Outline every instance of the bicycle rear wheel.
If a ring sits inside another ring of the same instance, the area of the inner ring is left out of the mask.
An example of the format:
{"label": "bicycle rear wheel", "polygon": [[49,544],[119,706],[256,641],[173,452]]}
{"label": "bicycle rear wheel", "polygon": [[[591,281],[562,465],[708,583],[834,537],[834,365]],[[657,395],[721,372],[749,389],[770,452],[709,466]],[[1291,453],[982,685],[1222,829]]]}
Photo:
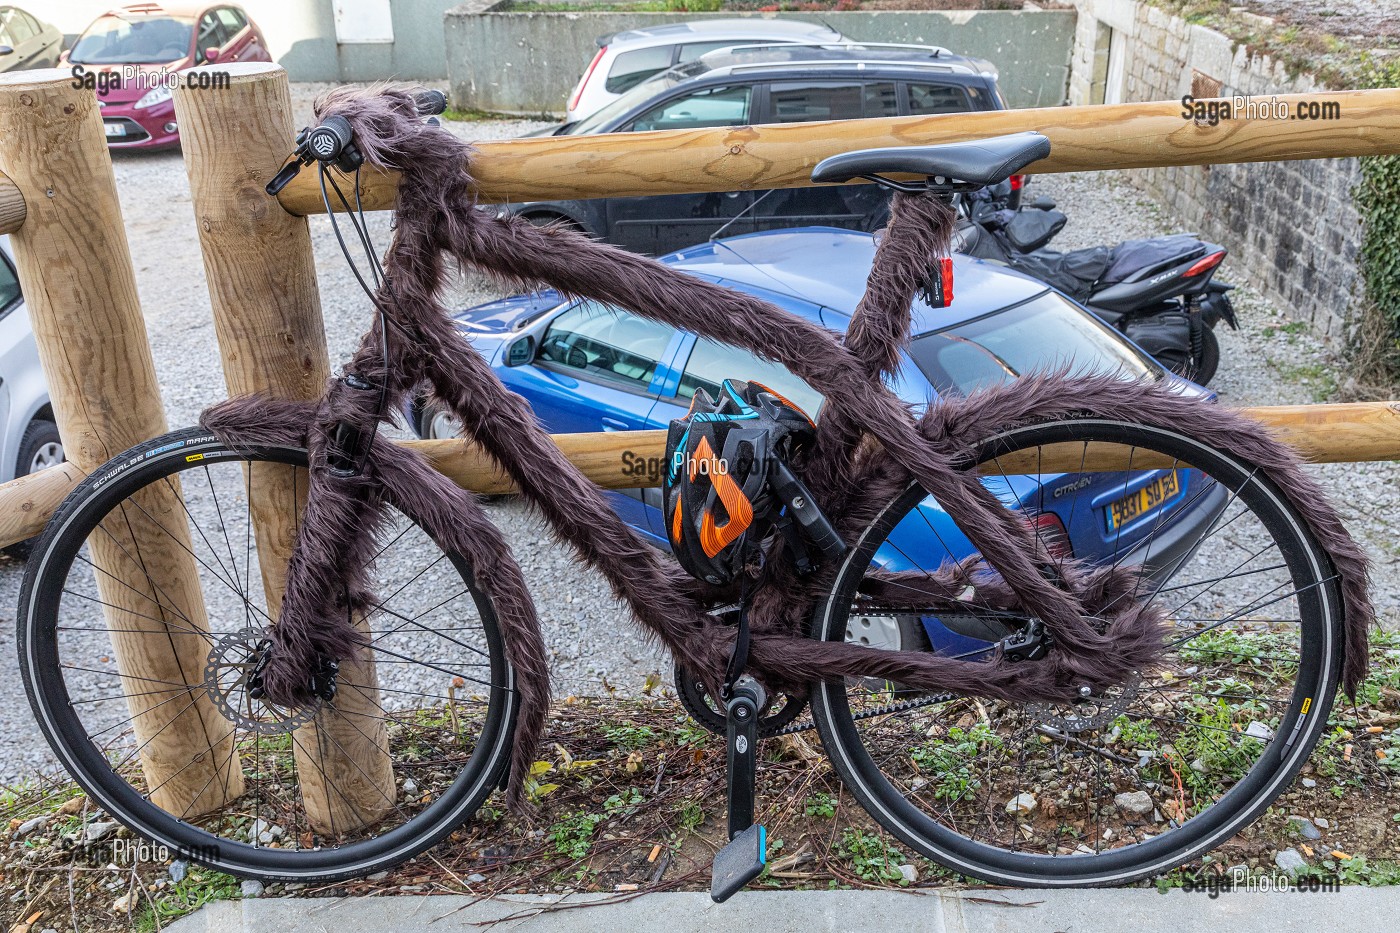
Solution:
{"label": "bicycle rear wheel", "polygon": [[[988,488],[1036,530],[1044,552],[1054,559],[1144,568],[1133,598],[1155,600],[1165,613],[1169,647],[1163,667],[1079,703],[1021,704],[912,692],[892,683],[850,679],[817,685],[811,703],[822,741],[844,781],[874,818],[917,851],[959,872],[1001,884],[1035,886],[1115,884],[1172,869],[1229,838],[1262,812],[1296,774],[1326,726],[1343,658],[1342,609],[1335,574],[1306,524],[1255,466],[1173,431],[1100,419],[1043,424],[1007,432],[984,445],[976,459]],[[973,601],[956,611],[883,606],[860,591],[875,571],[928,575],[971,555],[968,541],[924,489],[913,483],[881,511],[855,543],[815,621],[813,637],[887,648],[920,648],[968,658],[989,658],[998,638],[1028,626],[1029,618]],[[1091,447],[1097,459],[1117,454],[1119,472],[1087,472]]]}
{"label": "bicycle rear wheel", "polygon": [[[517,705],[512,676],[490,600],[473,582],[471,569],[459,555],[443,552],[412,518],[392,508],[368,577],[377,602],[360,623],[371,639],[372,665],[342,664],[335,698],[314,709],[275,708],[249,697],[245,681],[272,616],[259,565],[259,542],[253,514],[267,484],[286,480],[299,502],[305,491],[305,450],[279,447],[234,451],[201,429],[159,437],[114,459],[78,485],[51,520],[26,569],[18,616],[21,668],[35,716],[62,765],[99,805],[121,822],[178,854],[243,877],[305,881],[360,876],[400,862],[435,844],[473,814],[505,774]],[[176,680],[117,670],[119,654],[156,654],[177,642],[194,659]],[[166,592],[147,572],[154,564],[183,562],[199,580],[199,595]],[[176,729],[194,735],[187,759],[171,760],[167,740]],[[192,794],[171,792],[212,759],[216,766]],[[195,816],[216,793],[211,783],[227,789],[220,804]],[[108,556],[99,570],[93,544]],[[283,551],[290,541],[265,544]],[[149,760],[165,744],[162,761]]]}

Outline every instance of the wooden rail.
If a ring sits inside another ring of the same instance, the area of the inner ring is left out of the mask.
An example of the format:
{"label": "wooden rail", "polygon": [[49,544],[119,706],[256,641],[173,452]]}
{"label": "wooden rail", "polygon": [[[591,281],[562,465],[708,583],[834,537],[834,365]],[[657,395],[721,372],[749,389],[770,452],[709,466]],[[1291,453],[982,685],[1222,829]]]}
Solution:
{"label": "wooden rail", "polygon": [[18,230],[24,221],[27,211],[23,196],[18,187],[10,178],[0,172],[0,234],[10,234]]}
{"label": "wooden rail", "polygon": [[[1248,408],[1243,412],[1269,426],[1310,463],[1400,461],[1400,402],[1370,402]],[[638,431],[555,435],[553,439],[568,458],[594,483],[605,489],[642,488],[656,483],[629,472],[622,454],[645,458],[661,458],[664,454],[665,431]],[[0,547],[38,533],[51,513],[76,480],[72,465],[64,465],[0,485]],[[425,453],[434,467],[463,487],[483,494],[508,494],[516,488],[480,448],[453,439],[400,442]],[[1041,470],[1097,471],[1123,468],[1119,461],[1090,459],[1081,466],[1081,452],[1077,448],[1060,463],[1043,460]],[[1150,464],[1136,458],[1133,466],[1145,468]]]}
{"label": "wooden rail", "polygon": [[[1337,102],[1340,119],[1325,121],[1224,119],[1215,125],[1183,119],[1181,103],[1173,101],[705,129],[533,138],[479,143],[470,164],[481,201],[494,203],[797,187],[810,186],[810,169],[823,158],[851,150],[960,141],[1028,130],[1038,130],[1052,139],[1052,155],[1027,169],[1032,174],[1339,157],[1400,153],[1400,88],[1279,96],[1281,102]],[[307,171],[281,192],[281,204],[296,215],[324,211],[315,173]],[[391,208],[397,179],[391,174],[364,172],[361,193],[367,210]]]}

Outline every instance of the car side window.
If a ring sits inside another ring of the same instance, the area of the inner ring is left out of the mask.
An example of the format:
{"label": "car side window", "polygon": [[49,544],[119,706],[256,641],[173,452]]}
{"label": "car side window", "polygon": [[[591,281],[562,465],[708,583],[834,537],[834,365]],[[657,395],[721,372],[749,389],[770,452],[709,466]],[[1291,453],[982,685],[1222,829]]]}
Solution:
{"label": "car side window", "polygon": [[880,117],[893,117],[899,115],[897,89],[893,82],[868,83],[864,88],[863,117],[867,118]]}
{"label": "car side window", "polygon": [[196,56],[198,60],[203,60],[205,50],[214,46],[222,47],[226,40],[222,26],[215,12],[211,12],[202,17],[199,23],[196,45]]}
{"label": "car side window", "polygon": [[819,393],[780,364],[759,359],[748,351],[735,346],[716,342],[707,338],[699,338],[695,344],[680,381],[677,394],[679,399],[691,399],[698,388],[703,388],[712,399],[717,397],[723,379],[734,378],[761,383],[787,398],[814,418],[825,400]]}
{"label": "car side window", "polygon": [[215,11],[229,39],[240,32],[248,24],[242,13],[237,10],[225,7]]}
{"label": "car side window", "polygon": [[578,374],[620,383],[633,390],[645,391],[649,388],[673,335],[671,327],[604,304],[588,301],[575,306],[562,314],[551,323],[543,337],[538,359]]}
{"label": "car side window", "polygon": [[865,89],[861,82],[775,82],[770,85],[769,96],[772,121],[778,123],[855,119],[862,118]]}
{"label": "car side window", "polygon": [[704,89],[660,104],[635,119],[629,130],[638,131],[748,125],[751,121],[752,86],[730,86]]}
{"label": "car side window", "polygon": [[28,17],[21,11],[11,7],[8,11],[8,21],[5,26],[2,34],[8,37],[4,40],[6,44],[16,45],[29,39],[36,35],[38,30],[31,27]]}
{"label": "car side window", "polygon": [[614,60],[605,79],[605,88],[609,93],[620,94],[639,84],[644,80],[671,66],[675,46],[665,45],[634,50],[620,53]]}
{"label": "car side window", "polygon": [[719,49],[751,44],[759,44],[758,40],[734,40],[689,43],[681,45],[676,63],[681,64],[693,61],[707,53]]}
{"label": "car side window", "polygon": [[973,108],[966,90],[959,85],[938,85],[909,83],[908,88],[911,115],[923,115],[967,112]]}
{"label": "car side window", "polygon": [[0,315],[6,314],[22,300],[22,291],[15,271],[7,257],[0,256]]}

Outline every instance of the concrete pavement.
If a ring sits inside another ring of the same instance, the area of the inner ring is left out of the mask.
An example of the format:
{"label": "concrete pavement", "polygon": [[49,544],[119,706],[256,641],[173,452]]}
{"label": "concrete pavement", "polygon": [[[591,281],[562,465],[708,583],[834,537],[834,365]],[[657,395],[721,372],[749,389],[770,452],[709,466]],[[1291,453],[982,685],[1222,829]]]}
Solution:
{"label": "concrete pavement", "polygon": [[1317,930],[1393,933],[1400,910],[1400,888],[1347,887],[1335,892],[1226,892],[1214,899],[1200,892],[1117,889],[1061,891],[993,890],[742,892],[725,905],[714,905],[704,893],[656,893],[614,903],[616,895],[514,896],[476,902],[463,896],[398,896],[330,899],[266,898],[218,902],[165,928],[170,933],[365,933],[480,933],[483,929],[537,933],[580,933],[597,930],[680,933],[806,933],[860,931],[940,933],[1081,933],[1100,930],[1139,933],[1228,930],[1232,933],[1285,933]]}

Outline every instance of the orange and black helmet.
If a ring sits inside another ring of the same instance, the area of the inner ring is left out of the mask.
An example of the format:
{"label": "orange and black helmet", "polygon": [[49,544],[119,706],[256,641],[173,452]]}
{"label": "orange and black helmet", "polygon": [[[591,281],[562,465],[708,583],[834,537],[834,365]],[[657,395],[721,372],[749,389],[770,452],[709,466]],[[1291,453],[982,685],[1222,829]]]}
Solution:
{"label": "orange and black helmet", "polygon": [[668,434],[663,489],[667,535],[676,558],[691,575],[718,586],[734,579],[768,536],[783,505],[771,489],[770,470],[776,458],[786,462],[814,439],[815,425],[804,412],[780,394],[760,384],[725,379],[715,400],[698,388],[686,417],[671,422]]}

